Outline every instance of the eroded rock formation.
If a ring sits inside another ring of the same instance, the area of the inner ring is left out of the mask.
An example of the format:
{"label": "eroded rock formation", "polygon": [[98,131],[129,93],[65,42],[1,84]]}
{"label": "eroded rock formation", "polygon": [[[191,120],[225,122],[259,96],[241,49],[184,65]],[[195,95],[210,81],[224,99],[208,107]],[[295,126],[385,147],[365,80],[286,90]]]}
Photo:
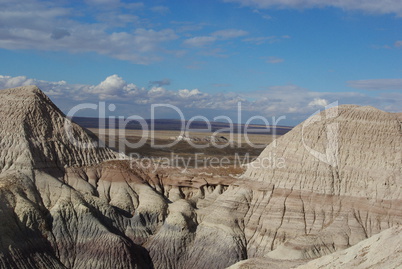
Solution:
{"label": "eroded rock formation", "polygon": [[[156,169],[152,165],[145,167],[138,161],[116,159],[118,155],[109,149],[100,146],[92,134],[70,122],[38,88],[31,86],[0,91],[0,112],[3,118],[0,128],[0,242],[0,267],[5,268],[225,268],[233,265],[233,268],[290,268],[330,254],[308,264],[319,268],[335,257],[344,257],[350,251],[354,248],[364,249],[372,236],[387,237],[399,232],[402,219],[401,185],[402,181],[402,137],[401,124],[396,114],[387,113],[371,107],[345,106],[330,109],[306,121],[268,146],[257,160],[250,164],[243,177],[217,176],[194,169],[183,172],[176,168]],[[376,261],[372,253],[369,261]],[[370,263],[362,262],[362,269]]]}

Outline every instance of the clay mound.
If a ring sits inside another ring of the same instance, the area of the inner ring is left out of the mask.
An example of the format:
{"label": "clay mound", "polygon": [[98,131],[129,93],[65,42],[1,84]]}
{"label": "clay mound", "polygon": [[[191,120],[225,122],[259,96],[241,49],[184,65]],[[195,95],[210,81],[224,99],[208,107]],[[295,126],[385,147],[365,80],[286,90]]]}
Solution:
{"label": "clay mound", "polygon": [[110,158],[115,158],[115,153],[108,149],[99,147],[94,135],[68,120],[65,116],[40,89],[35,86],[26,86],[0,91],[0,113],[3,119],[0,124],[0,171],[4,171],[10,169],[63,167],[70,166],[82,166],[97,163]]}
{"label": "clay mound", "polygon": [[402,126],[396,114],[385,112],[372,107],[362,107],[350,105],[344,105],[329,109],[310,118],[268,146],[254,163],[250,164],[245,174],[246,178],[275,184],[276,187],[312,191],[316,193],[336,195],[348,195],[381,199],[396,199],[401,198],[402,177]]}

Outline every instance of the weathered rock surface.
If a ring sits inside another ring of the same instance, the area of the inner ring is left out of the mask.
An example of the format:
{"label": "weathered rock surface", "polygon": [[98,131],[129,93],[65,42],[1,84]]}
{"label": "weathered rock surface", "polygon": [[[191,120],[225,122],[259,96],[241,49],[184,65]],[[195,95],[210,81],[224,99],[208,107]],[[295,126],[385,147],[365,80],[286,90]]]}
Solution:
{"label": "weathered rock surface", "polygon": [[[341,106],[323,112],[316,117],[322,121],[307,120],[266,148],[255,163],[251,163],[244,177],[271,185],[272,191],[268,191],[271,199],[266,207],[256,214],[251,214],[245,232],[249,236],[249,252],[262,256],[267,249],[274,250],[280,243],[284,243],[275,251],[267,255],[271,257],[280,257],[286,253],[296,258],[312,258],[354,245],[360,241],[394,225],[400,224],[402,220],[402,203],[401,198],[402,176],[402,132],[400,123],[394,114],[383,112],[371,107]],[[274,167],[263,164],[271,161],[271,155],[285,159],[285,167]],[[261,216],[270,219],[268,224],[260,220]],[[314,156],[314,150],[325,154]]]}
{"label": "weathered rock surface", "polygon": [[95,136],[65,118],[63,114],[50,100],[41,90],[33,86],[29,86],[5,90],[0,91],[0,114],[2,118],[0,125],[0,135],[1,139],[0,150],[0,170],[5,171],[11,169],[35,168],[36,169],[53,167],[60,168],[67,166],[85,166],[100,162],[111,158],[115,158],[115,153],[106,148],[98,147]]}
{"label": "weathered rock surface", "polygon": [[[0,91],[0,112],[3,119],[0,126],[0,168],[2,172],[0,176],[0,190],[1,204],[0,213],[2,226],[0,252],[0,263],[6,268],[123,268],[152,267],[147,251],[140,246],[133,243],[118,227],[123,221],[118,209],[100,198],[96,185],[101,177],[97,167],[89,167],[116,157],[115,153],[107,148],[98,147],[96,137],[66,119],[53,103],[36,87],[30,86]],[[69,171],[74,170],[74,166],[81,167],[74,178]]]}
{"label": "weathered rock surface", "polygon": [[375,268],[381,268],[394,269],[402,267],[402,248],[401,244],[402,240],[402,228],[398,226],[386,230],[365,240],[362,241],[346,250],[336,252],[332,254],[319,258],[296,268],[299,269],[309,269],[342,268],[354,268],[358,269]]}
{"label": "weathered rock surface", "polygon": [[[217,176],[194,171],[181,172],[174,168],[154,171],[155,166],[142,167],[141,162],[116,160],[116,153],[106,148],[98,147],[95,137],[75,124],[71,124],[46,96],[34,86],[0,91],[0,112],[4,119],[0,126],[0,240],[0,268],[225,268],[237,263],[233,268],[292,268],[323,256],[312,265],[318,268],[329,260],[336,259],[350,265],[348,252],[361,247],[359,241],[373,243],[372,236],[388,237],[387,231],[399,235],[399,228],[391,228],[402,223],[402,137],[401,124],[396,114],[387,113],[370,107],[344,106],[328,110],[306,121],[267,147],[256,162],[251,163],[243,177]],[[378,262],[372,250],[367,261]]]}
{"label": "weathered rock surface", "polygon": [[402,267],[402,248],[401,244],[402,238],[402,230],[401,226],[395,226],[360,242],[350,248],[333,253],[313,260],[307,263],[305,260],[290,260],[266,258],[254,258],[239,262],[227,269],[244,269],[251,268],[255,269],[274,268],[317,269],[324,269],[331,268],[335,269],[350,268],[366,269],[371,268],[381,268],[394,269]]}
{"label": "weathered rock surface", "polygon": [[[333,108],[314,116],[296,127],[291,133],[278,139],[275,143],[268,146],[261,154],[258,160],[251,164],[245,175],[252,179],[272,183],[277,187],[310,191],[323,194],[360,196],[376,199],[401,199],[402,145],[402,126],[395,114],[384,112],[372,107],[363,107],[347,105]],[[274,158],[281,158],[285,159],[285,165],[281,167],[271,165]]]}

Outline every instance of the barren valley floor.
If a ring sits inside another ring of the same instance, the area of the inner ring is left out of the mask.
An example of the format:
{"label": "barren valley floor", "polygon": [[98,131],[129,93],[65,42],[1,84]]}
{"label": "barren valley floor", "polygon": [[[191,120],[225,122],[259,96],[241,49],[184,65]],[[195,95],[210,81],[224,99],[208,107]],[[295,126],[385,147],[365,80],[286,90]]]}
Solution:
{"label": "barren valley floor", "polygon": [[[240,170],[239,165],[250,162],[259,156],[263,149],[275,139],[282,135],[260,134],[252,134],[236,133],[231,135],[224,133],[218,135],[223,136],[227,141],[212,142],[210,141],[203,141],[204,138],[213,136],[213,132],[196,132],[186,133],[188,137],[197,141],[176,141],[174,140],[182,134],[180,130],[157,130],[152,133],[147,134],[140,130],[125,130],[109,129],[87,128],[92,132],[108,146],[119,152],[123,152],[129,156],[152,158],[154,161],[167,158],[171,159],[174,166],[206,167],[211,166],[219,166],[223,161],[223,165],[234,166]],[[142,146],[132,146],[136,143],[139,143],[144,136],[147,137]]]}

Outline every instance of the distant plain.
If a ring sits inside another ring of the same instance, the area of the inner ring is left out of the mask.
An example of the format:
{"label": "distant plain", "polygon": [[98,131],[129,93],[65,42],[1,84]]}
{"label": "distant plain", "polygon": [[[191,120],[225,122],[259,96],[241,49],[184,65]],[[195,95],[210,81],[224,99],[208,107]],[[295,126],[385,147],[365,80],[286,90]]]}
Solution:
{"label": "distant plain", "polygon": [[[274,140],[274,136],[279,139],[280,135],[265,134],[221,133],[216,136],[220,137],[222,136],[229,140],[226,142],[219,142],[215,143],[204,141],[175,141],[175,138],[183,134],[180,130],[156,130],[147,134],[141,130],[129,130],[107,129],[87,128],[102,140],[110,147],[129,156],[133,154],[147,158],[179,158],[192,166],[196,166],[196,160],[201,166],[208,165],[208,160],[215,158],[228,160],[232,166],[237,162],[250,161],[258,156],[266,146]],[[212,136],[214,132],[201,132],[197,131],[186,133],[189,138],[202,140],[207,137]],[[125,143],[138,143],[144,135],[148,137],[143,145],[139,147],[121,146]],[[176,162],[179,166],[184,164],[181,162]]]}

